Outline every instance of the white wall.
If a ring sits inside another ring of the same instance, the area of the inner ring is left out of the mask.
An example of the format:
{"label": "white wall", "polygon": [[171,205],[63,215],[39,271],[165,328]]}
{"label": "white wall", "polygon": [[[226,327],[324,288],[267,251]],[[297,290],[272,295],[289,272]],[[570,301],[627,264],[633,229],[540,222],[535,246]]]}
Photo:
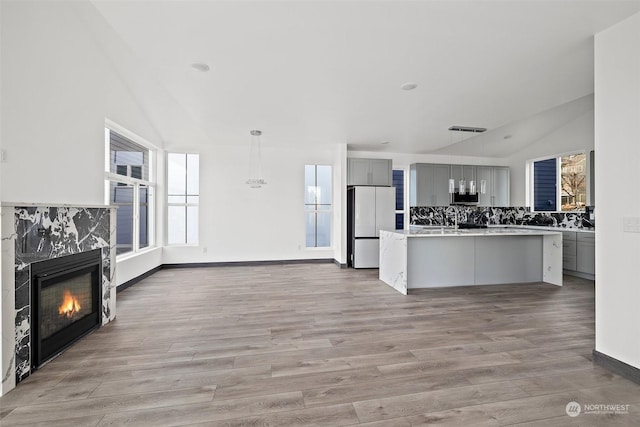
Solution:
{"label": "white wall", "polygon": [[[2,199],[6,201],[82,205],[104,204],[104,120],[108,119],[137,134],[159,147],[164,145],[152,117],[157,117],[157,109],[174,111],[175,123],[158,123],[176,151],[201,144],[205,137],[177,105],[171,105],[171,97],[135,68],[135,58],[112,32],[92,6],[85,4],[38,2],[7,2],[2,4],[2,106],[5,112],[2,118],[2,140],[9,159],[2,169]],[[209,149],[202,151],[201,243],[200,247],[173,247],[148,251],[139,256],[118,260],[116,284],[121,284],[163,263],[175,263],[326,258],[347,262],[343,242],[345,190],[342,185],[346,171],[346,150],[344,144],[333,144],[313,150],[267,147],[263,150],[265,175],[269,184],[260,190],[251,190],[245,183],[249,149],[248,145],[219,146],[212,143]],[[304,165],[314,163],[334,165],[334,224],[332,249],[305,250],[303,187]],[[164,200],[162,165],[165,160],[160,156],[157,199]],[[165,230],[161,208],[158,212],[158,230]],[[163,245],[164,233],[158,234],[158,244]]]}
{"label": "white wall", "polygon": [[640,13],[595,36],[595,129],[597,216],[596,241],[596,350],[640,369],[640,282],[637,264],[640,260],[640,233],[624,233],[622,227],[624,217],[640,218],[640,195],[636,185],[640,180],[640,142],[632,127],[640,123]]}
{"label": "white wall", "polygon": [[[11,324],[11,319],[14,314],[7,309],[15,308],[8,306],[4,296],[4,292],[0,292],[0,340],[4,333],[3,325],[6,326]],[[9,352],[3,351],[5,348],[5,344],[11,346],[11,343],[0,342],[0,367],[7,366],[7,361],[6,359],[11,357]],[[6,258],[4,247],[2,247],[0,251],[0,291],[2,288],[2,275],[3,263],[6,261],[5,256]],[[2,105],[0,102],[0,154],[3,148],[2,139],[2,118],[3,116]],[[0,159],[0,202],[2,199],[2,159]],[[0,1],[0,37],[2,36],[1,32],[3,11],[2,3]],[[4,386],[4,381],[0,381],[0,397],[5,393]],[[2,85],[0,84],[0,100],[3,99],[3,94]],[[0,64],[2,61],[2,47],[0,44]],[[2,81],[2,67],[0,66],[0,82]],[[0,204],[0,218],[2,218],[2,208]],[[1,225],[6,221],[0,221]],[[2,237],[4,237],[4,233],[2,233]]]}
{"label": "white wall", "polygon": [[[2,164],[0,190],[3,201],[18,202],[84,205],[104,205],[104,121],[108,118],[160,147],[162,142],[147,116],[95,39],[73,2],[2,2],[1,41],[2,60],[1,69],[2,147],[7,153],[7,162]],[[140,261],[143,269],[149,263],[149,259]],[[122,283],[122,277],[118,276],[117,283]]]}
{"label": "white wall", "polygon": [[507,164],[510,168],[511,175],[510,182],[512,206],[525,206],[526,196],[526,161],[547,156],[551,157],[561,154],[578,151],[584,151],[588,154],[594,147],[594,111],[591,109],[540,139],[533,142],[522,150],[506,159]]}
{"label": "white wall", "polygon": [[[248,136],[247,143],[234,145],[213,145],[205,150],[200,150],[200,239],[198,247],[170,246],[163,248],[163,260],[165,264],[182,263],[250,261],[328,258],[344,262],[342,243],[339,232],[342,228],[344,193],[342,186],[346,152],[343,145],[335,144],[314,148],[292,148],[274,147],[264,143],[262,149],[264,178],[268,183],[260,189],[251,189],[245,182],[248,176],[249,154]],[[329,249],[305,249],[304,173],[304,164],[324,164],[333,166],[333,247]],[[167,151],[181,151],[181,146],[172,144],[166,147]]]}
{"label": "white wall", "polygon": [[157,145],[161,144],[159,137],[87,30],[71,4],[63,2],[4,2],[3,7],[2,36],[2,100],[3,116],[2,137],[7,159],[2,171],[3,199],[14,202],[89,204],[104,204],[103,190],[104,150],[104,119],[109,118]]}
{"label": "white wall", "polygon": [[136,255],[119,259],[116,264],[116,285],[118,286],[140,276],[145,273],[154,269],[162,264],[162,247],[155,247]]}

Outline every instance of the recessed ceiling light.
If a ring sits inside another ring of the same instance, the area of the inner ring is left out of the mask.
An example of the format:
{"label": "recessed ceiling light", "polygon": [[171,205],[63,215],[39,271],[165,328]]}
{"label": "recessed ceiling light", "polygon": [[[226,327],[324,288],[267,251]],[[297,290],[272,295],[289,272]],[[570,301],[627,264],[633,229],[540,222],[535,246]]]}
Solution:
{"label": "recessed ceiling light", "polygon": [[512,135],[510,134],[506,135],[502,138],[506,140],[507,139],[513,138],[512,137]]}
{"label": "recessed ceiling light", "polygon": [[403,84],[399,87],[403,90],[412,90],[416,88],[417,88],[418,84],[414,82],[408,82]]}
{"label": "recessed ceiling light", "polygon": [[206,72],[210,70],[210,66],[208,64],[204,63],[195,63],[191,64],[191,67],[197,70],[202,72]]}
{"label": "recessed ceiling light", "polygon": [[382,141],[381,143],[382,145],[386,145],[390,143],[390,141]]}

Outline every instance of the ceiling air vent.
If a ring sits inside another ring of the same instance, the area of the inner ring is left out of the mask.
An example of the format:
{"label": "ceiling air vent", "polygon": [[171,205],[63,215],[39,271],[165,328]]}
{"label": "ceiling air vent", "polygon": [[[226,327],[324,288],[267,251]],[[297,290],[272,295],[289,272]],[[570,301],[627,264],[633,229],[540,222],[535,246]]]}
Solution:
{"label": "ceiling air vent", "polygon": [[477,127],[459,126],[452,126],[447,130],[454,131],[468,132],[479,133],[484,132],[488,129],[484,128]]}

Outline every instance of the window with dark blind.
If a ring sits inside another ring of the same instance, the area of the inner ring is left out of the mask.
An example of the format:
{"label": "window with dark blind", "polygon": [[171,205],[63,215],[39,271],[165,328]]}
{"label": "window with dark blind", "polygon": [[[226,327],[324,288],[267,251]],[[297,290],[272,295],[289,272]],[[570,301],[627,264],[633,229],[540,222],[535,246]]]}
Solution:
{"label": "window with dark blind", "polygon": [[534,208],[535,211],[557,211],[557,191],[556,187],[557,177],[557,158],[543,160],[534,162],[533,182]]}

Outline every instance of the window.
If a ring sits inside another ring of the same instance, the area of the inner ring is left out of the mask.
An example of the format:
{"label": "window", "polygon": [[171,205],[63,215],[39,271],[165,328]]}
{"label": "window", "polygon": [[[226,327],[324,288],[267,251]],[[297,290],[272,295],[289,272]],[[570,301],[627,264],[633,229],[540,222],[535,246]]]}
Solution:
{"label": "window", "polygon": [[404,189],[404,170],[393,170],[393,185],[395,188],[396,193],[395,204],[395,228],[398,230],[404,229],[404,202],[405,198]]}
{"label": "window", "polygon": [[120,129],[116,131],[105,127],[105,142],[108,159],[106,163],[106,190],[107,204],[117,205],[116,218],[117,225],[116,244],[116,255],[136,252],[154,245],[154,196],[155,184],[153,180],[153,165],[154,151],[145,146],[139,137]]}
{"label": "window", "polygon": [[576,153],[552,158],[533,161],[533,176],[532,183],[534,211],[557,211],[559,206],[561,211],[574,211],[584,209],[587,203],[587,188],[586,184],[587,166],[585,153]]}
{"label": "window", "polygon": [[557,172],[557,159],[556,158],[534,162],[534,211],[557,211],[557,188],[556,184]]}
{"label": "window", "polygon": [[332,176],[332,170],[331,166],[323,165],[305,165],[305,204],[306,226],[306,247],[330,247],[331,243],[332,194],[331,188]]}
{"label": "window", "polygon": [[560,157],[561,175],[561,205],[562,211],[568,211],[581,210],[585,208],[587,202],[586,197],[586,157],[585,153],[579,153]]}
{"label": "window", "polygon": [[177,244],[198,245],[199,221],[199,154],[167,153],[167,222],[168,226],[167,233],[167,241],[168,245]]}

